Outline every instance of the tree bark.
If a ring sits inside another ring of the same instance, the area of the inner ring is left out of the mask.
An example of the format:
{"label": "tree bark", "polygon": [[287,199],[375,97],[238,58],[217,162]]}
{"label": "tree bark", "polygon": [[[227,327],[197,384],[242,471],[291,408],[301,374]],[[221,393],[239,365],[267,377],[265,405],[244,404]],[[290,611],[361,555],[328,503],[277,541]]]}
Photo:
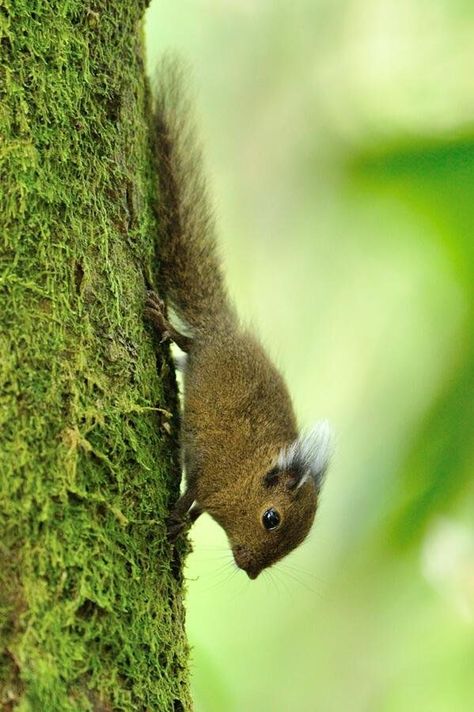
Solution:
{"label": "tree bark", "polygon": [[166,541],[164,520],[170,505],[178,495],[180,470],[177,452],[177,406],[175,381],[168,355],[159,350],[142,316],[146,285],[156,284],[155,184],[149,126],[149,98],[144,72],[141,22],[146,2],[91,0],[0,0],[0,188],[1,194],[0,279],[0,709],[39,712],[61,712],[89,710],[190,710],[181,567],[182,549],[175,552]]}

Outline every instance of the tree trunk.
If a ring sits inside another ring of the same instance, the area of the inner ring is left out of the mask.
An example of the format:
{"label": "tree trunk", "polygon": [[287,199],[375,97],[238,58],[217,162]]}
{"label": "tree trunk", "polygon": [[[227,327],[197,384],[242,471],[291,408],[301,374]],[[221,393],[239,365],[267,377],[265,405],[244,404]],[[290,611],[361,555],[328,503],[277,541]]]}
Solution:
{"label": "tree trunk", "polygon": [[148,93],[144,73],[141,23],[145,2],[91,0],[0,0],[0,194],[0,360],[0,709],[39,712],[61,712],[89,710],[181,710],[190,709],[180,551],[175,554],[165,538],[165,515],[179,488],[175,380],[167,354],[155,356],[151,333],[142,318],[145,287],[155,282],[154,174],[150,142]]}

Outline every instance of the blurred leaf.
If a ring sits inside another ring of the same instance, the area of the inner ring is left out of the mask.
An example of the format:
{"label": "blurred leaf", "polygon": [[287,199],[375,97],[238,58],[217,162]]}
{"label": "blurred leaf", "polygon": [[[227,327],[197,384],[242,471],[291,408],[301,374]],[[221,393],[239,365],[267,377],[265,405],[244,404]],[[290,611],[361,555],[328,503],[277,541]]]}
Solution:
{"label": "blurred leaf", "polygon": [[442,247],[465,294],[468,307],[457,351],[457,362],[446,365],[445,377],[435,398],[420,424],[400,473],[400,497],[396,498],[388,525],[391,542],[401,545],[413,544],[433,515],[444,510],[462,495],[473,481],[474,465],[474,142],[468,138],[457,141],[408,146],[395,150],[380,149],[369,155],[359,156],[353,164],[354,178],[368,182],[371,192],[384,191],[394,192],[424,220],[429,220],[434,228],[430,232]]}
{"label": "blurred leaf", "polygon": [[[390,538],[403,545],[409,543],[422,532],[426,523],[438,512],[446,510],[449,504],[459,499],[473,482],[474,464],[474,341],[472,337],[463,352],[459,363],[445,385],[444,389],[422,423],[400,475],[403,488],[402,500],[397,502],[390,527],[392,536]],[[474,317],[469,322],[474,331]]]}

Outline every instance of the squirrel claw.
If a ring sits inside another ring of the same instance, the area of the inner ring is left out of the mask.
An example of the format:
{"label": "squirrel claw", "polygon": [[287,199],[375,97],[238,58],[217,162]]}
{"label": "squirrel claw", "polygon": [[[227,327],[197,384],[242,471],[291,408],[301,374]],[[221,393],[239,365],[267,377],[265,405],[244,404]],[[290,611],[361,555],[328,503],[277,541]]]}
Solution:
{"label": "squirrel claw", "polygon": [[161,342],[165,341],[171,336],[169,331],[167,319],[166,320],[164,311],[165,307],[164,303],[155,292],[150,290],[147,293],[145,304],[144,314],[153,324],[162,337]]}
{"label": "squirrel claw", "polygon": [[164,314],[165,306],[163,301],[156,292],[152,290],[147,290],[146,306]]}
{"label": "squirrel claw", "polygon": [[170,542],[174,543],[180,534],[187,528],[188,522],[184,519],[178,519],[173,517],[169,517],[167,521],[167,535]]}
{"label": "squirrel claw", "polygon": [[150,320],[161,337],[160,344],[169,340],[174,341],[180,349],[186,352],[190,350],[192,342],[192,338],[182,334],[177,331],[168,320],[165,315],[165,305],[156,292],[148,290],[145,302],[144,315]]}
{"label": "squirrel claw", "polygon": [[162,336],[160,340],[160,344],[164,343],[169,340],[171,339],[171,334],[168,332],[170,331],[165,330],[162,334]]}

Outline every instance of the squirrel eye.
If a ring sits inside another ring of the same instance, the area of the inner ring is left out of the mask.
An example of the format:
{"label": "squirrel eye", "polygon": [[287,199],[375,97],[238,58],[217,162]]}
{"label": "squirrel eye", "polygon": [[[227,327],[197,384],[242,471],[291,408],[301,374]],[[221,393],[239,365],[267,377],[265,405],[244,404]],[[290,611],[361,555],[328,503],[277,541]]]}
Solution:
{"label": "squirrel eye", "polygon": [[279,512],[273,508],[268,508],[264,513],[262,517],[262,521],[264,526],[267,530],[272,530],[278,527],[280,523],[281,519]]}

